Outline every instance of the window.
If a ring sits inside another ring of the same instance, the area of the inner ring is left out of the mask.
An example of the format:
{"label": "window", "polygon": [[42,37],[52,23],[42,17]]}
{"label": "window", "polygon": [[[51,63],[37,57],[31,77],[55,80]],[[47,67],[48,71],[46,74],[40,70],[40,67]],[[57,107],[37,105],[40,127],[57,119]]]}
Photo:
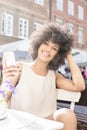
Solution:
{"label": "window", "polygon": [[63,11],[63,0],[56,0],[56,9],[62,11]]}
{"label": "window", "polygon": [[56,18],[56,21],[57,25],[62,25],[63,24],[63,20]]}
{"label": "window", "polygon": [[35,3],[42,5],[44,5],[44,0],[34,0]]}
{"label": "window", "polygon": [[83,16],[83,12],[84,12],[82,7],[80,6],[78,6],[78,18],[82,20],[84,19]]}
{"label": "window", "polygon": [[42,25],[40,23],[34,22],[34,31],[38,31],[38,30]]}
{"label": "window", "polygon": [[74,14],[74,3],[72,1],[68,1],[68,14],[73,16]]}
{"label": "window", "polygon": [[83,45],[84,43],[84,36],[83,38],[84,34],[83,33],[84,29],[81,27],[79,27],[78,30],[78,43],[79,45]]}
{"label": "window", "polygon": [[28,20],[23,18],[19,18],[19,38],[27,39],[28,37],[29,26],[28,28],[29,25]]}
{"label": "window", "polygon": [[2,14],[1,25],[1,33],[8,36],[12,36],[13,30],[13,15],[9,14],[5,12]]}

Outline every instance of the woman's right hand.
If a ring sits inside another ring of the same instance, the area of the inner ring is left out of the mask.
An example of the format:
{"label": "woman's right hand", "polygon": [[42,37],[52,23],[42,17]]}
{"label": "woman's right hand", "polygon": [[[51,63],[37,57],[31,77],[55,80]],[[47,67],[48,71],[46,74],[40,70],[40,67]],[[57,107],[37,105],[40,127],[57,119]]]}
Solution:
{"label": "woman's right hand", "polygon": [[13,86],[17,86],[16,85],[20,77],[21,73],[21,68],[22,70],[21,65],[22,67],[21,63],[18,63],[18,64],[7,67],[3,68],[2,75],[3,73],[3,77],[2,82],[7,80],[11,80],[13,85]]}

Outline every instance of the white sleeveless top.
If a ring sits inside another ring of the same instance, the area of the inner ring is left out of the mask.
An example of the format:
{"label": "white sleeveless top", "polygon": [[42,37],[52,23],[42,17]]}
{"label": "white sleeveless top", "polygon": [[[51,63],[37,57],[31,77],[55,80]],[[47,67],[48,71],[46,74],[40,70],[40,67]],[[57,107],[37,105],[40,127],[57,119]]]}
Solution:
{"label": "white sleeveless top", "polygon": [[46,117],[53,113],[56,109],[56,90],[55,79],[55,75],[54,71],[50,70],[49,70],[47,75],[45,76],[41,76],[35,73],[31,68],[29,64],[23,64],[23,68],[20,80],[17,86],[16,87],[15,94],[13,94],[11,98],[10,105],[9,107],[13,109],[16,109],[28,112],[40,117]]}

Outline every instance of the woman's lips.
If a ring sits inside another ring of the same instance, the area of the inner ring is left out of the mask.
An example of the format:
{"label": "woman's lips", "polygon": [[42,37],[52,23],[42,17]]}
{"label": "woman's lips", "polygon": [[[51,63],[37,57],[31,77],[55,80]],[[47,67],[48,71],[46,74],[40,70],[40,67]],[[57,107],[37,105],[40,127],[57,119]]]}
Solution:
{"label": "woman's lips", "polygon": [[44,51],[42,52],[44,56],[49,57],[50,55],[48,52]]}

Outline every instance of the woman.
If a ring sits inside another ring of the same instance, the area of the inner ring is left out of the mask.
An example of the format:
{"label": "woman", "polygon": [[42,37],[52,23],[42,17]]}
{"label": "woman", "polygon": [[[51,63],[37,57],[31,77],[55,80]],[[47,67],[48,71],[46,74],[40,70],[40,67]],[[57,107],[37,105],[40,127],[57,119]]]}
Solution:
{"label": "woman", "polygon": [[[83,91],[85,87],[84,81],[80,71],[78,67],[74,61],[70,52],[72,47],[73,42],[73,38],[68,32],[64,31],[53,23],[48,23],[50,24],[45,25],[38,31],[32,34],[31,39],[30,37],[31,43],[32,49],[31,49],[33,61],[32,63],[25,63],[17,64],[15,68],[15,66],[6,67],[6,65],[3,70],[3,82],[1,86],[2,89],[4,85],[4,83],[7,79],[11,80],[10,84],[11,88],[9,88],[9,92],[5,97],[6,100],[9,101],[9,107],[12,108],[22,110],[33,114],[40,117],[46,118],[52,120],[60,121],[64,123],[64,127],[63,130],[76,130],[77,128],[77,122],[75,114],[69,109],[65,109],[65,108],[58,110],[56,110],[56,88],[67,89],[65,90],[76,91]],[[72,75],[72,80],[63,77],[60,73],[56,73],[56,71],[64,62],[65,57],[67,61]],[[15,93],[11,95],[11,93],[14,91],[11,89],[13,84],[14,87],[15,85]]]}

